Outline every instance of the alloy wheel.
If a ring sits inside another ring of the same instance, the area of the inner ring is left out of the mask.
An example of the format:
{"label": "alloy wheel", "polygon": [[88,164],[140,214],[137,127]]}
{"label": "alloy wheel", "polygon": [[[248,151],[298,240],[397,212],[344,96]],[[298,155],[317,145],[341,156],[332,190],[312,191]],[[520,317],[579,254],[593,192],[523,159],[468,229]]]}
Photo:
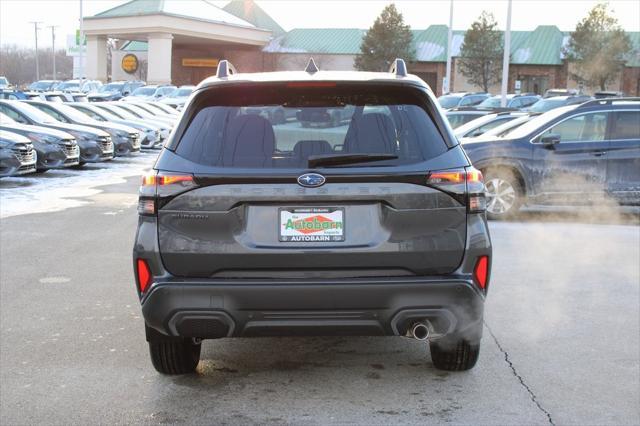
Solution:
{"label": "alloy wheel", "polygon": [[503,215],[509,212],[513,207],[515,203],[517,194],[512,184],[507,180],[500,178],[491,178],[486,182],[487,210],[490,213],[497,215]]}

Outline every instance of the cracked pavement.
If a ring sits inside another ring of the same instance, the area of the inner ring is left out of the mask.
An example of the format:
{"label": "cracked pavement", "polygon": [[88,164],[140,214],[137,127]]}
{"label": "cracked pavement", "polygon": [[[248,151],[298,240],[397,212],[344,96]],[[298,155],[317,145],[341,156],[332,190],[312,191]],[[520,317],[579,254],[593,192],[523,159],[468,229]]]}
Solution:
{"label": "cracked pavement", "polygon": [[136,223],[135,200],[138,178],[129,178],[126,182],[102,187],[103,192],[82,198],[89,203],[61,211],[8,217],[0,222],[0,423],[14,425],[40,423],[53,424],[316,424],[339,423],[376,424],[598,424],[639,424],[640,228],[635,217],[626,218],[621,224],[593,223],[570,216],[557,220],[545,215],[527,215],[519,222],[491,224],[495,252],[480,359],[473,370],[456,374],[433,369],[425,344],[404,338],[270,338],[205,341],[198,374],[179,377],[158,376],[150,363],[133,282],[130,257]]}

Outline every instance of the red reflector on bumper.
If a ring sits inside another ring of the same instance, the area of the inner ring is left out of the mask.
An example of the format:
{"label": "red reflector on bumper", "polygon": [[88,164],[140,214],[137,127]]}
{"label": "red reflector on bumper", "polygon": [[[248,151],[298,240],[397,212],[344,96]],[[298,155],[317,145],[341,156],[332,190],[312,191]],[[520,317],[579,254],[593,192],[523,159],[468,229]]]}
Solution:
{"label": "red reflector on bumper", "polygon": [[488,256],[480,256],[477,261],[474,270],[474,278],[477,284],[481,289],[485,289],[487,283],[488,273]]}
{"label": "red reflector on bumper", "polygon": [[150,270],[146,260],[142,259],[137,259],[137,275],[140,293],[143,294],[145,293],[151,283],[152,279]]}

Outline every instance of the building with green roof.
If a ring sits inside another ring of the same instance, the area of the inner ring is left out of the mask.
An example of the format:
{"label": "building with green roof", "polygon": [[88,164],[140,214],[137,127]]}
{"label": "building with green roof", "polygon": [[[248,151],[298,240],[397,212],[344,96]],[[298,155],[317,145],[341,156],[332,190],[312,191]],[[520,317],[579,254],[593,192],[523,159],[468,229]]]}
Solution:
{"label": "building with green roof", "polygon": [[[232,0],[221,9],[205,0],[186,2],[178,0],[133,0],[85,19],[89,51],[93,45],[104,43],[107,37],[123,40],[121,47],[113,56],[113,79],[136,78],[121,71],[120,60],[126,54],[134,54],[147,63],[148,74],[136,76],[155,83],[171,81],[175,84],[194,84],[215,72],[215,65],[220,58],[230,59],[240,71],[248,72],[278,70],[301,69],[311,56],[324,69],[353,69],[355,57],[360,53],[360,45],[367,30],[355,28],[296,28],[286,31],[253,0]],[[561,87],[574,87],[578,84],[569,79],[569,67],[561,53],[570,35],[551,25],[541,25],[530,31],[511,31],[510,91],[514,90],[515,82],[520,81],[522,90],[541,93],[548,88]],[[422,29],[412,29],[416,60],[410,64],[410,71],[424,79],[437,94],[441,92],[447,56],[448,26],[435,24]],[[637,95],[640,87],[640,32],[629,33],[635,50],[627,62],[623,73],[611,89]],[[457,91],[475,90],[458,71],[456,64],[464,38],[465,31],[454,30],[452,40],[453,71],[451,87]],[[89,52],[89,61],[96,60],[101,65],[102,59]],[[105,74],[95,73],[87,76],[105,80]],[[96,71],[89,63],[86,71]]]}

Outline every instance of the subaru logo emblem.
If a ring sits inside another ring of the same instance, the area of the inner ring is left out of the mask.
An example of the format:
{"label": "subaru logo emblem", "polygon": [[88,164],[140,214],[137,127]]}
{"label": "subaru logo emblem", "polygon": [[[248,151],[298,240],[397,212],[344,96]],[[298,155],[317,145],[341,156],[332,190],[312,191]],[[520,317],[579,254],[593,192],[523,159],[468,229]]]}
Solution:
{"label": "subaru logo emblem", "polygon": [[301,186],[306,187],[318,187],[324,184],[326,180],[324,176],[316,173],[307,173],[298,177],[297,181]]}

